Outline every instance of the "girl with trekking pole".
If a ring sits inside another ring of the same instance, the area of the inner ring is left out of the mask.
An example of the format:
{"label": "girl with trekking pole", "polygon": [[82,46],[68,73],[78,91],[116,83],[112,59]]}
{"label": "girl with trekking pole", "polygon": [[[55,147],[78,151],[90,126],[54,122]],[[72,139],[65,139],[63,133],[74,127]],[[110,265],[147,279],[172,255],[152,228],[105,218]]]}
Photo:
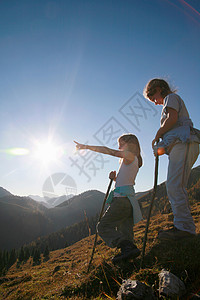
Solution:
{"label": "girl with trekking pole", "polygon": [[[162,105],[163,107],[161,115],[160,126],[152,142],[152,146],[155,154],[157,153],[158,155],[167,154],[169,159],[167,180],[166,185],[168,198],[172,208],[174,219],[174,227],[168,230],[163,230],[158,233],[158,238],[162,240],[178,240],[196,235],[195,226],[190,210],[187,192],[186,189],[191,169],[197,159],[199,154],[200,132],[199,130],[194,128],[188,112],[182,98],[173,91],[165,80],[156,78],[149,81],[144,90],[144,96],[156,105]],[[161,138],[162,139],[155,147],[155,142]]]}
{"label": "girl with trekking pole", "polygon": [[142,165],[142,160],[139,142],[136,136],[132,134],[124,134],[118,138],[119,150],[110,149],[110,148],[102,146],[92,146],[81,144],[75,141],[77,150],[86,149],[104,154],[106,154],[120,158],[120,165],[118,173],[115,171],[110,172],[109,178],[115,181],[115,188],[109,195],[107,201],[108,207],[97,226],[98,233],[108,246],[112,248],[116,247],[122,250],[121,252],[112,258],[113,264],[124,259],[137,257],[140,253],[140,251],[133,242],[133,225],[142,219],[142,214],[138,202],[135,198],[135,194],[133,185],[135,184],[135,179],[139,169]]}

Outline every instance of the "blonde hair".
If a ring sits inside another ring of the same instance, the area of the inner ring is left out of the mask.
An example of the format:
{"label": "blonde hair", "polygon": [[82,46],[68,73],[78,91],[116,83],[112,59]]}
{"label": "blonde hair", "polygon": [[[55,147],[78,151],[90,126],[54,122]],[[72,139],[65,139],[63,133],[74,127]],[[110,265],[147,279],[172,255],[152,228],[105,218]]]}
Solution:
{"label": "blonde hair", "polygon": [[143,163],[141,155],[141,151],[140,146],[138,139],[135,135],[131,134],[123,134],[118,138],[118,142],[122,141],[128,144],[128,150],[136,155],[138,159],[138,164],[139,168],[141,167]]}
{"label": "blonde hair", "polygon": [[164,79],[160,79],[157,78],[150,80],[145,87],[143,91],[143,93],[144,97],[148,99],[156,93],[156,88],[158,88],[158,86],[161,90],[161,95],[164,97],[166,97],[168,94],[176,92],[176,90],[171,89],[168,83]]}

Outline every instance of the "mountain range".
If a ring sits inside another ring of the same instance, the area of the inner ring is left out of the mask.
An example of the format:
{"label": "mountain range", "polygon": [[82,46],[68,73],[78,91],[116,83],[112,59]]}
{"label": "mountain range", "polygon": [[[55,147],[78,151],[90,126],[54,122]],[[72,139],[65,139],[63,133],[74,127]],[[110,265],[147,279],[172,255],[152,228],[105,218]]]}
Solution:
{"label": "mountain range", "polygon": [[[48,235],[61,229],[83,221],[86,217],[90,218],[96,216],[99,212],[101,208],[105,194],[96,190],[91,190],[72,197],[55,207],[49,209],[39,202],[34,200],[29,197],[21,197],[13,195],[0,186],[0,250],[9,250],[13,248],[18,248],[25,244],[28,244],[39,237]],[[161,183],[157,188],[157,192],[152,213],[154,214],[158,212],[165,213],[169,213],[171,209],[167,197],[165,183]],[[188,184],[188,189],[189,197],[192,193],[192,198],[199,200],[200,196],[200,165],[192,170]],[[136,197],[139,201],[144,217],[147,215],[149,205],[152,195],[152,190],[144,191],[145,192],[136,193]]]}
{"label": "mountain range", "polygon": [[13,195],[4,189],[0,188],[0,249],[2,250],[6,249],[17,248],[24,244],[30,242],[38,237],[46,235],[59,230],[64,227],[74,224],[83,220],[85,216],[90,217],[95,215],[99,212],[104,196],[102,192],[94,190],[85,192],[79,195],[73,197],[69,200],[67,200],[60,205],[63,205],[48,209],[39,202],[35,201],[29,197],[21,197]]}

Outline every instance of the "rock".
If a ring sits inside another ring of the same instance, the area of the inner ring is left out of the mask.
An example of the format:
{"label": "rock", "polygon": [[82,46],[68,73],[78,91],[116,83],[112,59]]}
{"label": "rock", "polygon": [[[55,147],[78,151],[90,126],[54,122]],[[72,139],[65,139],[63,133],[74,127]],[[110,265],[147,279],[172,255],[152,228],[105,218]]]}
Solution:
{"label": "rock", "polygon": [[179,296],[179,297],[185,294],[186,290],[184,283],[177,277],[175,275],[164,269],[162,269],[158,276],[159,276],[159,296]]}
{"label": "rock", "polygon": [[123,281],[121,286],[117,294],[117,300],[127,300],[131,299],[144,300],[151,300],[155,299],[152,288],[144,283],[140,282],[136,280],[132,280],[128,279]]}

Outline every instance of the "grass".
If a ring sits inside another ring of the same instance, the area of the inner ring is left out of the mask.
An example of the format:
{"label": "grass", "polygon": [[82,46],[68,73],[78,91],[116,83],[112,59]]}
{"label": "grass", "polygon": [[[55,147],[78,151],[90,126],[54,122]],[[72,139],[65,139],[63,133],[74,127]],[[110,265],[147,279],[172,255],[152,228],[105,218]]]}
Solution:
{"label": "grass", "polygon": [[[120,266],[114,266],[111,261],[111,257],[117,252],[107,247],[103,241],[99,238],[90,271],[87,275],[87,270],[93,246],[94,236],[88,237],[67,248],[50,252],[50,259],[34,266],[31,259],[17,267],[17,264],[12,265],[5,277],[0,278],[0,291],[1,299],[5,299],[9,300],[14,299],[73,299],[115,299],[121,283],[124,278],[136,279],[146,283],[152,287],[158,297],[158,274],[164,268],[170,271],[184,281],[188,292],[184,299],[189,299],[189,294],[200,291],[200,258],[199,254],[200,244],[200,234],[183,242],[174,242],[162,243],[157,240],[157,233],[159,229],[172,226],[172,214],[161,214],[159,213],[151,218],[146,249],[146,254],[144,264],[146,268],[140,269],[140,257],[133,261],[125,263]],[[140,221],[134,228],[135,240],[139,248],[142,249],[146,221]],[[196,225],[198,234],[200,232],[200,223],[199,219],[200,209],[200,203],[195,203],[192,207],[192,212]]]}

